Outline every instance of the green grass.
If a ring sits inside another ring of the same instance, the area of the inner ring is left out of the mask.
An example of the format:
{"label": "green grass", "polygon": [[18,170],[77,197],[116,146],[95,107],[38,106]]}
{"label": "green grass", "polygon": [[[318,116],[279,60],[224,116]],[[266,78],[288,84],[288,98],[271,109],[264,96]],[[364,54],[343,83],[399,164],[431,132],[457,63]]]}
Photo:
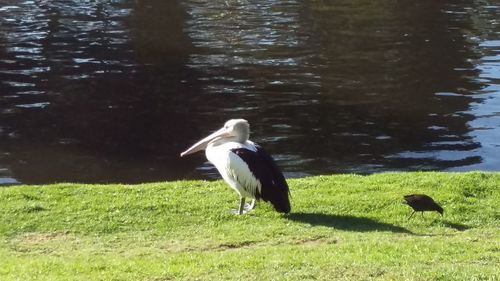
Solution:
{"label": "green grass", "polygon": [[[369,176],[348,175],[324,176],[289,180],[292,196],[292,213],[288,215],[277,214],[268,204],[261,203],[254,212],[239,217],[229,214],[228,209],[237,207],[237,195],[222,182],[185,181],[131,185],[98,185],[64,184],[36,186],[15,186],[0,189],[0,280],[258,280],[500,280],[500,229],[499,225],[500,199],[500,173],[389,173]],[[403,194],[418,193],[429,194],[445,208],[444,216],[435,213],[417,214],[408,222],[409,207],[401,204]]]}

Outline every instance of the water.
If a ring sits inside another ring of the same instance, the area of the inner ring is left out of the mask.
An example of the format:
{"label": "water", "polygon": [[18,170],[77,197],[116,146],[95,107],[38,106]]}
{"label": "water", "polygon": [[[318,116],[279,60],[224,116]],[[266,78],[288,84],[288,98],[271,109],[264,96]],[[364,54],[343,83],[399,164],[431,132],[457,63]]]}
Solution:
{"label": "water", "polygon": [[288,177],[338,173],[369,173],[387,171],[437,170],[456,171],[481,170],[500,171],[500,16],[500,3],[493,1],[420,1],[416,3],[390,1],[256,0],[194,0],[22,1],[0,0],[0,184],[70,182],[117,182],[130,183],[191,178],[218,178],[217,173],[201,154],[180,160],[178,154],[231,118],[245,118],[250,121],[253,139],[271,152]]}

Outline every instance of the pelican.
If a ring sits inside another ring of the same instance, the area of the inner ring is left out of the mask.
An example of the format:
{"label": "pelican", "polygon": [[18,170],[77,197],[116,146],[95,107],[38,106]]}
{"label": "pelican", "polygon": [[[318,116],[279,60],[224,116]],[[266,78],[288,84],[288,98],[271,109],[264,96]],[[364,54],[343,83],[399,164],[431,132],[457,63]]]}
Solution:
{"label": "pelican", "polygon": [[[250,129],[249,124],[245,119],[231,119],[225,123],[223,127],[199,141],[180,154],[181,157],[194,153],[198,151],[205,150],[207,159],[216,167],[224,180],[240,196],[239,208],[230,212],[241,215],[255,208],[256,201],[261,199],[272,204],[276,211],[283,213],[289,213],[291,209],[289,198],[289,189],[286,180],[272,158],[260,146],[249,140]],[[252,199],[251,205],[245,204],[246,197]]]}

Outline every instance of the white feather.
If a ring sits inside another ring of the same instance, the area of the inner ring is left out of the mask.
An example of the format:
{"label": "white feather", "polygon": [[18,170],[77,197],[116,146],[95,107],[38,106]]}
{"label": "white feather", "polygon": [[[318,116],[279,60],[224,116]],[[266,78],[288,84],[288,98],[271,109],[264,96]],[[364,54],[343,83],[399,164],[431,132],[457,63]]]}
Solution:
{"label": "white feather", "polygon": [[256,190],[261,191],[261,183],[253,174],[246,163],[237,155],[230,150],[232,149],[243,148],[256,151],[254,143],[250,141],[246,141],[245,143],[232,142],[228,142],[218,145],[209,145],[206,150],[206,157],[217,169],[225,181],[242,197],[255,198]]}

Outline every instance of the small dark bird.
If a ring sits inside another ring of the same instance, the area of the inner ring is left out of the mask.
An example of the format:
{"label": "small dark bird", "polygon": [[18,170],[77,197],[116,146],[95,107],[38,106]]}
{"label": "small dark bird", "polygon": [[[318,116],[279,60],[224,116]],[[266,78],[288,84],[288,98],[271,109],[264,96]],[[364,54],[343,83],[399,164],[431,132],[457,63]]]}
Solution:
{"label": "small dark bird", "polygon": [[414,210],[410,216],[409,215],[408,220],[412,217],[415,212],[422,212],[422,216],[424,211],[434,211],[439,212],[442,216],[443,214],[443,208],[438,204],[430,197],[426,195],[422,194],[412,194],[410,195],[405,195],[403,204],[406,204],[410,206]]}

